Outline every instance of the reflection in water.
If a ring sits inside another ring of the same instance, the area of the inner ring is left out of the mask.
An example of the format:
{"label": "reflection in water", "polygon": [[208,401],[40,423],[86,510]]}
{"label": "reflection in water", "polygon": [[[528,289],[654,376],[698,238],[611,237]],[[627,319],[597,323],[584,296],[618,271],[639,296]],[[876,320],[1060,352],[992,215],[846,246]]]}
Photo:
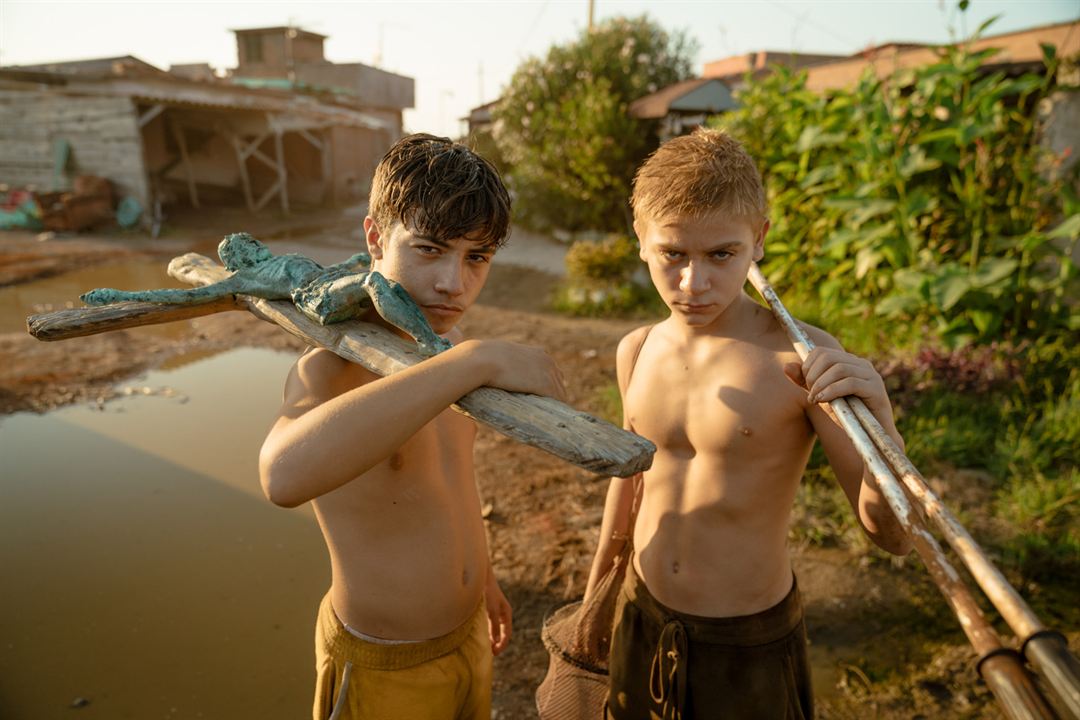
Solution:
{"label": "reflection in water", "polygon": [[104,411],[72,406],[44,416],[17,414],[0,419],[0,587],[0,718],[66,718],[76,697],[91,700],[79,717],[295,718],[308,715],[313,678],[311,636],[316,606],[329,581],[324,548],[309,509],[286,512],[263,499],[256,476],[258,448],[280,401],[282,384],[292,356],[247,348],[191,364],[172,372],[154,372],[130,385],[175,388],[178,397],[132,395],[106,405]]}

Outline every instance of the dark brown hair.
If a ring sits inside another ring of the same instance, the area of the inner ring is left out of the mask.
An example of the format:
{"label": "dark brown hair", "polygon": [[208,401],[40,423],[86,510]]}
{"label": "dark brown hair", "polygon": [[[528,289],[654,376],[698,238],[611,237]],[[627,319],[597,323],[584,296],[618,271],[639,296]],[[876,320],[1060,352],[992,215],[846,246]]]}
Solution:
{"label": "dark brown hair", "polygon": [[468,148],[447,138],[419,133],[404,137],[392,146],[376,168],[370,194],[369,213],[385,234],[394,222],[400,222],[414,233],[444,242],[464,237],[497,247],[504,242],[509,230],[511,200],[497,170],[486,160]]}
{"label": "dark brown hair", "polygon": [[637,171],[631,202],[635,220],[642,222],[664,222],[680,216],[700,217],[717,211],[735,218],[745,218],[755,225],[765,220],[768,210],[766,198],[760,173],[753,160],[741,144],[724,131],[700,128],[692,134],[671,139],[660,146]]}

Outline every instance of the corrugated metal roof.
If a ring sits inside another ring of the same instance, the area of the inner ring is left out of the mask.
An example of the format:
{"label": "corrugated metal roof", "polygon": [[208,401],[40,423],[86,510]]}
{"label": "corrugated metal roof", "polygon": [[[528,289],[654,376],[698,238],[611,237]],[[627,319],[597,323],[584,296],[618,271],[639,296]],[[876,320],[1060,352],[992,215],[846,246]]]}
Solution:
{"label": "corrugated metal roof", "polygon": [[720,97],[711,100],[698,103],[693,107],[685,107],[675,108],[677,111],[695,113],[720,111],[730,109],[731,105],[724,98],[730,99],[730,91],[723,82],[715,78],[695,78],[671,85],[631,103],[628,108],[628,113],[633,117],[644,119],[656,119],[665,117],[673,110],[672,106],[680,99],[711,84],[715,84],[723,91]]}
{"label": "corrugated metal roof", "polygon": [[269,112],[317,119],[328,124],[336,124],[373,129],[388,129],[392,126],[388,121],[359,109],[326,102],[308,95],[269,88],[245,88],[223,81],[199,81],[171,75],[130,77],[109,75],[76,75],[0,68],[0,78],[35,84],[44,82],[62,87],[60,91],[74,94],[124,96],[143,102],[165,105]]}

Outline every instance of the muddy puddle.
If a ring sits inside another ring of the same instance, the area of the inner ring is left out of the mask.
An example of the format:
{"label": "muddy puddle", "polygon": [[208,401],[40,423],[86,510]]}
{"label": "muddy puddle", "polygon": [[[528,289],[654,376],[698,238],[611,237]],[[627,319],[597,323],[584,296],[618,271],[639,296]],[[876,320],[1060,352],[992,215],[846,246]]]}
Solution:
{"label": "muddy puddle", "polygon": [[[25,283],[0,287],[0,333],[25,332],[27,315],[82,306],[79,295],[91,289],[102,287],[126,289],[172,288],[189,287],[167,276],[167,261],[148,259],[130,260],[112,265],[95,265],[63,274]],[[157,326],[165,338],[176,332],[176,325],[165,325]]]}
{"label": "muddy puddle", "polygon": [[155,372],[120,385],[131,393],[102,407],[73,406],[44,415],[23,413],[0,417],[0,578],[0,717],[7,718],[191,718],[307,717],[313,680],[311,638],[315,608],[330,579],[325,551],[310,509],[282,510],[263,499],[257,480],[257,451],[278,406],[283,379],[294,357],[265,350],[242,349],[209,358],[180,360],[175,369]]}

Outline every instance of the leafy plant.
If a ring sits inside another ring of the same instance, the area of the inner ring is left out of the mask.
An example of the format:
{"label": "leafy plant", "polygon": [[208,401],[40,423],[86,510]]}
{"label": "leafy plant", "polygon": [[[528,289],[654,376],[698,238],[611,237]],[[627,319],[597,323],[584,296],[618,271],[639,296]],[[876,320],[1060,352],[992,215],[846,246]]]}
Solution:
{"label": "leafy plant", "polygon": [[1062,162],[1039,146],[1036,107],[1054,90],[1059,61],[1051,47],[1044,47],[1044,71],[1012,77],[985,69],[997,50],[973,51],[962,43],[941,49],[937,63],[879,78],[869,69],[853,89],[821,94],[806,89],[807,74],[780,69],[762,80],[749,78],[739,98],[743,108],[717,121],[742,141],[760,164],[775,217],[763,270],[782,287],[816,287],[824,312],[874,317],[887,324],[925,325],[951,346],[1003,337],[1017,339],[1080,329],[1075,306],[1078,272],[1063,249],[1080,238],[1080,217],[1066,200],[1073,177],[1049,171]]}
{"label": "leafy plant", "polygon": [[634,277],[641,266],[636,241],[625,235],[613,234],[599,241],[579,240],[568,249],[565,260],[567,279],[556,295],[555,306],[557,310],[578,315],[614,316],[639,316],[658,313],[665,307],[651,284],[638,282]]}
{"label": "leafy plant", "polygon": [[528,58],[515,72],[494,112],[496,142],[511,168],[509,182],[516,196],[518,220],[534,229],[625,231],[629,227],[628,200],[634,170],[657,145],[656,122],[631,118],[626,110],[631,102],[690,76],[694,45],[682,33],[667,33],[660,25],[644,16],[637,18],[615,18],[604,22],[567,44],[552,46],[545,58]]}

